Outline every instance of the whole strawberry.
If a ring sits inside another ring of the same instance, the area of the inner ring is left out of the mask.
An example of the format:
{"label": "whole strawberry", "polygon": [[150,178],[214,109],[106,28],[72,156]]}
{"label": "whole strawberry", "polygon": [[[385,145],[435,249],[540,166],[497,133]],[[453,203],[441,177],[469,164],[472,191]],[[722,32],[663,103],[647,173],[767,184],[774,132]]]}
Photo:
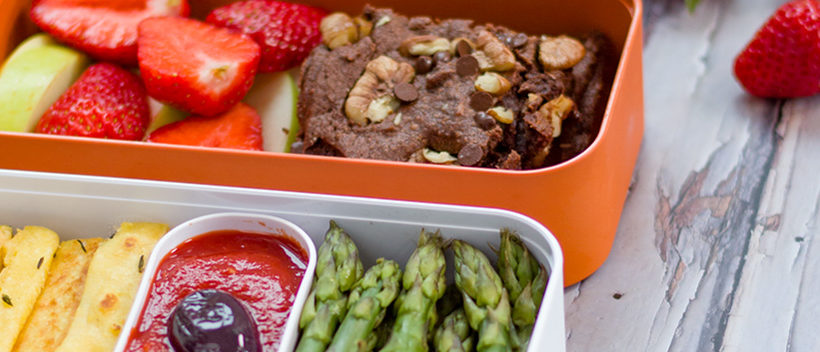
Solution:
{"label": "whole strawberry", "polygon": [[213,10],[205,21],[220,26],[235,29],[249,35],[260,45],[262,54],[259,66],[259,72],[274,72],[286,70],[299,65],[307,57],[311,50],[321,42],[321,34],[319,28],[320,21],[326,14],[323,10],[309,6],[272,0],[246,0],[227,5]]}
{"label": "whole strawberry", "polygon": [[734,69],[735,75],[748,92],[759,97],[784,98],[808,96],[820,93],[820,0],[798,0],[783,4],[763,26],[743,51],[736,58]]}
{"label": "whole strawberry", "polygon": [[39,121],[35,131],[40,133],[129,140],[139,140],[143,138],[150,117],[146,92],[140,79],[128,71],[110,63],[99,63],[89,67],[71,87],[49,108]]}

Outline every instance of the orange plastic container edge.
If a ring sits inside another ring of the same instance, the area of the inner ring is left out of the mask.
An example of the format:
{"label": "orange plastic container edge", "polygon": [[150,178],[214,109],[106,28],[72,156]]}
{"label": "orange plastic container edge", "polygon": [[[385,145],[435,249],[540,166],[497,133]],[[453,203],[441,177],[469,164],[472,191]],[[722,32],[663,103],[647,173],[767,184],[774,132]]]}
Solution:
{"label": "orange plastic container edge", "polygon": [[[572,13],[584,13],[585,5],[593,9],[604,8],[581,21],[562,20],[542,32],[561,31],[578,32],[594,23],[610,35],[628,27],[624,37],[616,38],[616,46],[622,49],[620,60],[601,131],[591,147],[575,159],[550,168],[526,171],[510,171],[292,155],[205,149],[66,137],[0,132],[0,167],[4,168],[250,187],[494,207],[521,212],[546,225],[559,239],[566,258],[565,285],[571,285],[593,273],[604,261],[610,251],[643,134],[642,21],[642,4],[640,0],[593,0],[569,2],[552,1],[540,2],[523,0],[516,2],[549,12],[567,5]],[[0,53],[15,44],[32,25],[25,21],[27,2],[20,0],[0,0]],[[529,30],[540,25],[536,13],[515,11],[514,5],[495,11],[476,12],[475,19],[490,21],[489,17],[529,14],[515,29]],[[431,8],[396,0],[375,1],[382,5],[418,12]],[[361,2],[313,1],[317,5],[342,9],[360,8]],[[442,4],[437,10],[445,15],[466,0],[442,3],[431,0],[423,3]],[[619,5],[626,15],[614,12]]]}

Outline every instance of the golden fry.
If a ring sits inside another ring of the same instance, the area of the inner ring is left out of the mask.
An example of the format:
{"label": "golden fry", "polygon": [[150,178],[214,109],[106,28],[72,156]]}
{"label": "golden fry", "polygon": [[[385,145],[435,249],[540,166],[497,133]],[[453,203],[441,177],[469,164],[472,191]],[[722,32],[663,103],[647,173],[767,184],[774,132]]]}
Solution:
{"label": "golden fry", "polygon": [[71,323],[67,334],[56,351],[61,352],[109,352],[113,350],[131,307],[142,276],[139,266],[141,259],[145,263],[158,239],[168,231],[168,226],[164,224],[146,223],[123,223],[113,237],[100,245],[90,263],[81,300]]}
{"label": "golden fry", "polygon": [[10,240],[12,236],[13,230],[10,226],[4,225],[0,225],[0,272],[3,268],[4,248],[4,244],[9,240]]}
{"label": "golden fry", "polygon": [[35,302],[43,289],[52,260],[59,243],[59,238],[57,234],[47,228],[35,226],[26,226],[23,230],[19,231],[1,247],[5,254],[3,260],[4,269],[0,273],[0,324],[0,352],[10,352],[18,336],[34,306]]}
{"label": "golden fry", "polygon": [[43,292],[37,300],[25,326],[19,335],[13,352],[50,352],[55,350],[66,335],[80,301],[85,284],[89,265],[94,254],[103,240],[99,238],[77,240],[69,240],[61,243],[52,262]]}

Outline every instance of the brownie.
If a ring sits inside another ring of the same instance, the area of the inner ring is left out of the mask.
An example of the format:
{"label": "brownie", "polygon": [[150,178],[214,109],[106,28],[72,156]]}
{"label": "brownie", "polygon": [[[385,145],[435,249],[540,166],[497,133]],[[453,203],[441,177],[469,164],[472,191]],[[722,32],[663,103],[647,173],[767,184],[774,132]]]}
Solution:
{"label": "brownie", "polygon": [[298,115],[301,128],[297,151],[309,154],[398,161],[424,162],[509,169],[532,169],[559,163],[577,155],[591,144],[599,130],[613,70],[610,44],[602,34],[593,33],[584,38],[531,36],[492,24],[475,25],[471,20],[458,19],[438,20],[427,17],[405,17],[387,9],[378,9],[367,6],[360,17],[353,18],[341,13],[331,14],[322,23],[323,44],[314,49],[300,68]]}

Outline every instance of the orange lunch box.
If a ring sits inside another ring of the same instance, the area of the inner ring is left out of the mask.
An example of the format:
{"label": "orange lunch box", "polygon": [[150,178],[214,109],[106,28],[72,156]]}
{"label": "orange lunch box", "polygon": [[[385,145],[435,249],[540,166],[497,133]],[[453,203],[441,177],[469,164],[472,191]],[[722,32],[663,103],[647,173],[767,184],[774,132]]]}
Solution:
{"label": "orange lunch box", "polygon": [[[402,1],[398,0],[347,1],[313,0],[304,2],[331,10],[358,14],[365,3],[392,8],[407,15],[428,15],[441,18],[472,18],[478,23],[491,22],[530,34],[584,34],[594,29],[603,32],[613,41],[620,55],[616,73],[600,132],[592,145],[580,155],[562,164],[537,170],[517,171],[339,158],[304,155],[215,149],[57,136],[28,133],[0,132],[0,168],[121,177],[296,191],[503,208],[524,214],[544,224],[558,238],[565,256],[565,285],[571,285],[590,275],[603,263],[611,249],[643,134],[642,7],[640,0],[508,0],[501,2],[454,0],[447,1],[433,0]],[[28,18],[29,0],[0,0],[0,59],[20,41],[37,30]],[[192,15],[201,17],[211,8],[227,1],[191,0]]]}

